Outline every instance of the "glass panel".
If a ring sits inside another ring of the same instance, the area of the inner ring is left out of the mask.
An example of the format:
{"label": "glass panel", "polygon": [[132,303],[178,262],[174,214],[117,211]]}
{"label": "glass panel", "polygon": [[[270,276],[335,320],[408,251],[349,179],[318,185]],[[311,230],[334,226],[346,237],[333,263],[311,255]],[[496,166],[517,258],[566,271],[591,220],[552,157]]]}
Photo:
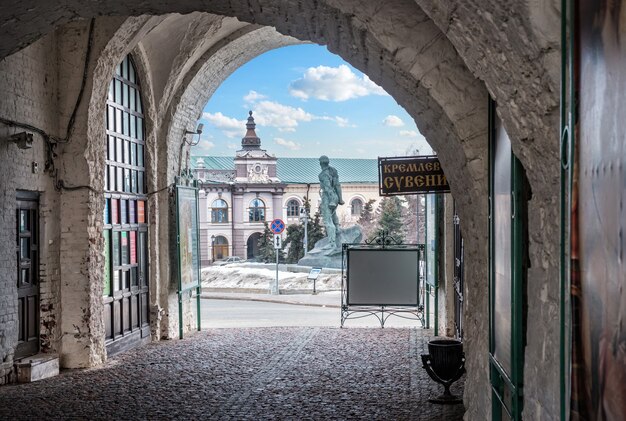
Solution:
{"label": "glass panel", "polygon": [[136,239],[136,231],[130,231],[130,264],[134,264],[137,263],[137,253],[136,246],[137,248]]}
{"label": "glass panel", "polygon": [[117,173],[116,180],[116,190],[121,192],[122,190],[123,192],[123,170],[121,167],[117,167],[116,169]]}
{"label": "glass panel", "polygon": [[138,201],[137,204],[138,207],[137,212],[138,223],[141,224],[145,223],[145,202],[143,201]]}
{"label": "glass panel", "polygon": [[144,173],[143,171],[139,171],[138,174],[138,183],[137,190],[139,194],[141,194],[145,193],[144,186]]}
{"label": "glass panel", "polygon": [[[112,234],[112,247],[111,251],[112,255],[112,259],[113,269],[114,269],[120,265],[120,232],[118,231],[113,231]],[[114,282],[114,286],[118,283]]]}
{"label": "glass panel", "polygon": [[143,119],[139,117],[137,119],[137,139],[142,140],[143,140]]}
{"label": "glass panel", "polygon": [[121,271],[120,289],[124,290],[128,289],[128,271],[126,270]]}
{"label": "glass panel", "polygon": [[118,208],[119,199],[111,199],[111,212],[112,224],[118,224],[119,219]]}
{"label": "glass panel", "polygon": [[20,238],[20,258],[23,259],[29,259],[30,257],[30,239],[28,238]]}
{"label": "glass panel", "polygon": [[129,223],[133,224],[137,223],[136,218],[137,218],[136,211],[137,201],[135,200],[129,200],[128,210],[129,214]]}
{"label": "glass panel", "polygon": [[114,123],[115,119],[114,117],[115,115],[115,111],[114,107],[110,106],[107,107],[108,110],[107,115],[108,115],[107,120],[107,130],[114,131],[114,127],[115,127]]}
{"label": "glass panel", "polygon": [[137,166],[143,167],[144,165],[144,156],[143,152],[144,148],[143,145],[139,145],[138,143],[137,148],[138,148],[137,153]]}
{"label": "glass panel", "polygon": [[511,200],[511,163],[512,155],[510,141],[500,122],[497,120],[497,135],[495,149],[493,175],[494,195],[494,245],[493,249],[494,261],[494,355],[506,371],[511,375],[511,325],[512,321],[511,306],[511,261],[512,257],[511,250],[512,239],[511,234],[511,215],[512,211]]}
{"label": "glass panel", "polygon": [[109,190],[114,191],[116,190],[115,185],[115,167],[113,166],[109,166]]}
{"label": "glass panel", "polygon": [[137,267],[131,267],[129,271],[130,279],[130,285],[132,286],[136,286],[138,285],[137,278]]}
{"label": "glass panel", "polygon": [[113,136],[109,136],[108,139],[108,153],[107,158],[112,161],[116,160],[115,159],[115,158],[116,138]]}
{"label": "glass panel", "polygon": [[121,63],[119,63],[116,67],[115,74],[117,75],[121,75]]}
{"label": "glass panel", "polygon": [[123,162],[127,164],[130,164],[130,146],[129,141],[125,140],[124,143],[124,157]]}
{"label": "glass panel", "polygon": [[21,281],[21,285],[30,284],[31,282],[30,278],[29,277],[29,269],[21,269],[21,275],[20,279]]}
{"label": "glass panel", "polygon": [[129,90],[129,108],[134,111],[135,111],[136,105],[136,92],[134,88],[130,87]]}
{"label": "glass panel", "polygon": [[120,201],[120,222],[121,224],[125,224],[128,222],[127,217],[127,207],[128,201],[123,199],[121,200]]}
{"label": "glass panel", "polygon": [[29,230],[29,214],[28,210],[20,210],[20,232],[24,232]]}
{"label": "glass panel", "polygon": [[139,253],[139,276],[142,281],[142,285],[147,285],[146,269],[147,267],[146,244],[146,232],[139,232],[139,239],[138,243]]}
{"label": "glass panel", "polygon": [[120,288],[119,284],[120,282],[120,270],[114,270],[113,272],[112,270],[113,277],[112,282],[114,290],[114,291],[118,291]]}
{"label": "glass panel", "polygon": [[104,224],[110,224],[110,206],[111,200],[107,198],[105,201],[104,212]]}
{"label": "glass panel", "polygon": [[129,264],[129,249],[128,232],[126,231],[122,231],[121,234],[121,265],[125,265]]}
{"label": "glass panel", "polygon": [[125,84],[124,85],[123,94],[124,92],[123,105],[127,108],[128,108],[130,103],[129,94],[129,86]]}
{"label": "glass panel", "polygon": [[111,83],[109,85],[108,95],[107,99],[110,101],[114,101],[114,84],[112,80]]}
{"label": "glass panel", "polygon": [[145,204],[147,203],[142,200],[137,201],[137,223],[141,224],[145,224],[146,222],[146,215]]}
{"label": "glass panel", "polygon": [[134,166],[138,165],[137,164],[137,144],[135,143],[131,143],[130,148],[130,164]]}
{"label": "glass panel", "polygon": [[118,162],[122,162],[123,156],[122,151],[123,153],[123,140],[120,138],[116,138],[116,155],[114,159]]}
{"label": "glass panel", "polygon": [[104,274],[104,284],[103,295],[108,296],[111,292],[111,282],[110,249],[110,242],[111,230],[104,230],[104,249],[105,253]]}
{"label": "glass panel", "polygon": [[143,113],[142,107],[141,96],[139,90],[137,93],[137,112],[139,113]]}
{"label": "glass panel", "polygon": [[122,113],[123,117],[123,123],[122,132],[123,134],[128,136],[130,131],[129,126],[130,114],[126,112],[124,112]]}
{"label": "glass panel", "polygon": [[133,115],[131,115],[130,118],[130,137],[135,138],[136,138],[136,131],[137,117]]}
{"label": "glass panel", "polygon": [[136,83],[136,78],[134,66],[133,67],[132,62],[129,62],[129,80],[134,83]]}
{"label": "glass panel", "polygon": [[115,129],[114,129],[116,133],[122,133],[122,111],[116,108],[115,111]]}
{"label": "glass panel", "polygon": [[137,171],[134,170],[130,172],[132,173],[131,184],[132,192],[134,193],[138,193],[138,188],[137,190],[138,184],[138,182]]}
{"label": "glass panel", "polygon": [[131,178],[130,171],[129,169],[124,169],[124,192],[131,192],[130,179]]}
{"label": "glass panel", "polygon": [[121,103],[122,99],[122,85],[121,81],[117,80],[114,81],[115,87],[115,97],[114,101],[117,103]]}

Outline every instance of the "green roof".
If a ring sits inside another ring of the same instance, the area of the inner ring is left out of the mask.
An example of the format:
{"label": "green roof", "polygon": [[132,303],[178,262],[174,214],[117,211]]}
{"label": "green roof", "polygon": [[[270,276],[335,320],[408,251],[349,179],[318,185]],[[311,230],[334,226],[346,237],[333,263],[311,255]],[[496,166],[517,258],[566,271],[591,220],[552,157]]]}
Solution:
{"label": "green roof", "polygon": [[[320,171],[319,158],[277,158],[277,176],[281,182],[295,184],[318,183],[318,176]],[[336,158],[330,157],[330,165],[338,170],[340,183],[378,183],[378,163],[376,159],[358,159]],[[191,158],[192,168],[196,169],[198,160],[203,160],[205,169],[224,170],[229,170],[234,171],[234,157],[206,156],[195,156]]]}

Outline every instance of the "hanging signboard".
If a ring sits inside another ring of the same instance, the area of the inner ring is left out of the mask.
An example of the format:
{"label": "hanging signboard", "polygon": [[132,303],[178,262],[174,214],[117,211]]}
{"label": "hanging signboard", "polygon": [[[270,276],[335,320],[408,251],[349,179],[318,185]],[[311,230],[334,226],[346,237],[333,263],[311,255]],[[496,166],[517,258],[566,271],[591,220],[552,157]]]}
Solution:
{"label": "hanging signboard", "polygon": [[177,200],[177,210],[176,208],[178,239],[179,267],[179,291],[185,291],[189,289],[198,287],[200,283],[199,268],[198,214],[197,209],[198,203],[197,194],[198,188],[182,186],[176,186]]}
{"label": "hanging signboard", "polygon": [[429,193],[446,193],[451,191],[436,154],[430,156],[402,157],[378,158],[379,168],[379,192],[381,196]]}

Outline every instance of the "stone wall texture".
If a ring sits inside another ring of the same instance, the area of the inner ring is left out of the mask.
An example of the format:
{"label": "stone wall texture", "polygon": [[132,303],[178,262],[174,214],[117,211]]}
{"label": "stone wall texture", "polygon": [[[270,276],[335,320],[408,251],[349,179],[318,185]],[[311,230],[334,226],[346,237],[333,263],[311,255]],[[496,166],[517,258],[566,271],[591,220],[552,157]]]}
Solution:
{"label": "stone wall texture", "polygon": [[[103,260],[101,230],[103,205],[101,172],[104,156],[104,99],[114,66],[130,52],[139,64],[147,111],[148,171],[150,232],[151,306],[153,339],[176,337],[178,329],[175,268],[168,251],[172,241],[169,187],[184,161],[183,133],[194,127],[203,106],[224,79],[243,63],[272,48],[304,41],[323,44],[369,76],[402,104],[439,155],[457,203],[466,245],[465,340],[468,375],[465,392],[466,419],[489,419],[490,409],[488,360],[487,249],[487,99],[489,94],[498,102],[498,112],[529,178],[533,194],[529,206],[530,268],[528,276],[528,313],[533,315],[526,348],[524,417],[530,419],[555,419],[558,406],[558,275],[558,39],[559,21],[558,2],[475,0],[466,1],[394,0],[379,3],[362,0],[288,0],[218,1],[181,0],[84,2],[71,0],[61,3],[26,0],[2,4],[0,25],[0,74],[11,76],[0,81],[0,89],[7,100],[0,103],[0,117],[22,120],[54,132],[65,130],[80,84],[89,21],[69,23],[77,19],[111,15],[96,19],[93,54],[85,92],[71,143],[59,148],[60,176],[75,186],[86,182],[91,188],[56,194],[48,176],[28,174],[30,160],[43,160],[41,145],[26,153],[0,142],[1,203],[0,231],[14,237],[14,199],[17,187],[44,191],[42,216],[61,222],[50,226],[49,260],[45,267],[48,332],[52,349],[61,346],[66,366],[94,366],[106,357],[103,348],[101,298]],[[5,247],[0,248],[0,334],[0,358],[10,365],[13,344],[9,338],[15,328],[14,253]],[[185,301],[185,328],[194,328],[190,301]],[[58,329],[59,302],[63,309],[62,330]],[[0,135],[12,130],[0,125]]]}

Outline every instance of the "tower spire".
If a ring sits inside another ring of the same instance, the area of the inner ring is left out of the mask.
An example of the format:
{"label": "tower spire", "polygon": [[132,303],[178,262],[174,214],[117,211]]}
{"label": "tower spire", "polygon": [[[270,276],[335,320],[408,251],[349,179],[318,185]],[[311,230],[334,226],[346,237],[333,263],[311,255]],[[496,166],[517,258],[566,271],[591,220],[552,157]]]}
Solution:
{"label": "tower spire", "polygon": [[247,120],[246,127],[247,130],[245,135],[242,139],[242,148],[245,150],[256,150],[260,149],[261,144],[261,140],[257,135],[255,131],[256,125],[253,116],[252,117],[253,112],[249,110],[249,116]]}

